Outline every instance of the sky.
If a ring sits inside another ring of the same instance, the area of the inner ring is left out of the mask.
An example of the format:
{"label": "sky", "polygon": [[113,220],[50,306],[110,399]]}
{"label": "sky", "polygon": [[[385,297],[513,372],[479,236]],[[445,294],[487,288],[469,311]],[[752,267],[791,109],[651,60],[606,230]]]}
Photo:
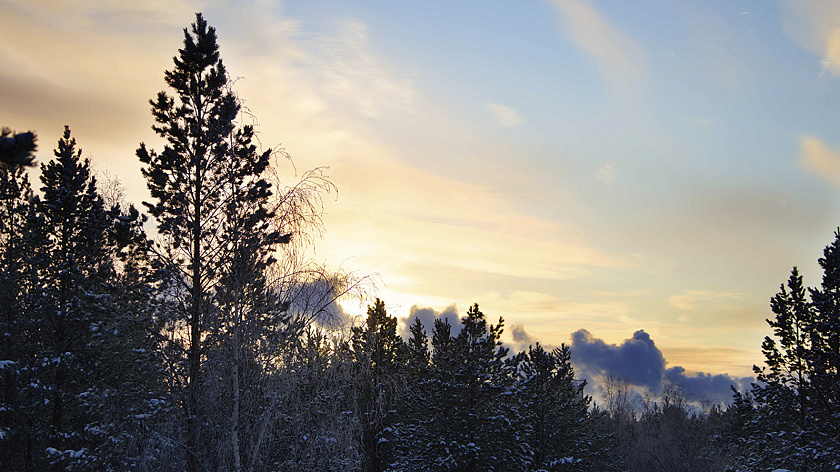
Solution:
{"label": "sky", "polygon": [[[131,202],[150,199],[134,152],[141,141],[158,148],[148,101],[166,87],[162,78],[183,40],[183,30],[200,10],[218,33],[222,58],[255,123],[263,148],[283,148],[294,160],[277,163],[290,185],[307,170],[322,166],[339,191],[325,199],[324,233],[313,255],[320,262],[372,278],[390,313],[403,318],[460,317],[476,301],[491,321],[505,317],[507,343],[517,349],[537,341],[550,346],[571,345],[578,371],[594,377],[621,368],[639,385],[653,385],[657,376],[678,375],[685,383],[739,383],[763,360],[759,344],[768,333],[769,301],[797,265],[809,286],[820,284],[818,260],[840,222],[840,3],[827,1],[601,1],[597,0],[437,1],[268,1],[182,0],[116,1],[0,0],[0,124],[18,131],[33,130],[40,136],[39,161],[46,162],[66,123],[100,175],[117,176]],[[363,313],[366,301],[343,303],[349,313]]]}

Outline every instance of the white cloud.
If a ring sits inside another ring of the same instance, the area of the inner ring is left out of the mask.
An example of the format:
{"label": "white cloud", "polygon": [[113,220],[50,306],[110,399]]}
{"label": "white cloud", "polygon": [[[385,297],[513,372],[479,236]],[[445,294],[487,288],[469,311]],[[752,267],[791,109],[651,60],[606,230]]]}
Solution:
{"label": "white cloud", "polygon": [[818,138],[811,136],[800,137],[800,151],[797,162],[801,167],[817,176],[826,180],[836,186],[840,187],[840,152],[830,148]]}
{"label": "white cloud", "polygon": [[523,121],[521,117],[517,112],[517,111],[509,107],[496,103],[488,103],[485,108],[494,118],[498,126],[504,128],[519,126]]}
{"label": "white cloud", "polygon": [[609,185],[615,182],[616,178],[616,166],[614,162],[607,162],[602,164],[598,167],[594,173],[595,180],[605,185]]}

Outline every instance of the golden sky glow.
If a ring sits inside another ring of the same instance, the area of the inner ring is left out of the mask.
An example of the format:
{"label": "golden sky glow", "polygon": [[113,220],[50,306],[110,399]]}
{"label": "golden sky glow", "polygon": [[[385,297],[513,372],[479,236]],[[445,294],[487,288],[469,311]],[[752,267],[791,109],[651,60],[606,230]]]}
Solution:
{"label": "golden sky glow", "polygon": [[662,350],[668,363],[696,371],[746,376],[762,358],[758,347],[768,331],[769,301],[794,265],[800,266],[810,286],[820,282],[815,262],[840,221],[840,5],[835,2],[607,2],[576,0],[492,3],[478,11],[476,3],[374,2],[78,1],[6,0],[0,18],[0,124],[20,131],[34,129],[40,137],[39,161],[45,161],[66,123],[99,171],[118,175],[133,202],[148,198],[134,151],[141,141],[157,146],[147,101],[164,88],[163,75],[182,40],[182,31],[200,10],[217,30],[223,59],[257,125],[263,147],[283,146],[295,162],[278,164],[290,182],[304,170],[323,165],[340,190],[336,199],[328,199],[325,238],[317,244],[316,259],[363,274],[378,273],[378,295],[395,315],[406,316],[414,304],[440,311],[454,303],[462,313],[475,301],[493,321],[499,316],[546,344],[569,343],[571,333],[583,328],[609,343],[619,343],[643,328]]}

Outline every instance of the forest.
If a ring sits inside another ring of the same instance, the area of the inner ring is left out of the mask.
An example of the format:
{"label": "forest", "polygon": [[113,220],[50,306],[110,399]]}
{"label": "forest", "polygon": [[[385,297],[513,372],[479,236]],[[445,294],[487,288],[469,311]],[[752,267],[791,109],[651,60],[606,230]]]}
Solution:
{"label": "forest", "polygon": [[596,405],[575,375],[568,346],[549,349],[537,344],[515,353],[501,343],[504,319],[494,322],[474,303],[455,327],[442,319],[426,327],[417,318],[404,340],[383,299],[367,299],[367,317],[351,326],[335,324],[333,308],[339,296],[365,296],[366,279],[317,265],[305,255],[322,228],[322,199],[334,186],[319,168],[306,173],[291,185],[281,182],[271,165],[275,152],[260,150],[220,55],[215,31],[198,13],[164,78],[169,89],[150,99],[154,130],[164,147],[156,150],[141,142],[136,151],[150,194],[143,211],[124,201],[117,181],[98,180],[67,126],[48,162],[40,163],[38,182],[30,182],[35,135],[2,130],[0,172],[0,375],[0,470],[9,471],[649,471],[840,471],[840,229],[818,262],[824,273],[820,286],[808,289],[795,267],[770,304],[769,332],[761,347],[765,358],[750,391],[735,391],[729,405],[701,405],[680,385],[663,383],[659,394],[636,403],[625,379],[609,377],[605,382],[605,402]]}

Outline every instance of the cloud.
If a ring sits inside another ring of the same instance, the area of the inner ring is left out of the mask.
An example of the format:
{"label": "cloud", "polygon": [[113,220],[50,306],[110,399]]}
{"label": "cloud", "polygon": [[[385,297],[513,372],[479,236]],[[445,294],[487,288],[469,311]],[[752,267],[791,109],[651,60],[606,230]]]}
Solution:
{"label": "cloud", "polygon": [[741,296],[737,293],[690,290],[682,294],[669,297],[668,301],[670,305],[678,309],[687,311],[696,309],[699,303],[716,302],[728,299],[739,299]]}
{"label": "cloud", "polygon": [[519,323],[511,326],[511,331],[514,342],[521,343],[530,343],[534,341],[532,337],[525,332],[524,325]]}
{"label": "cloud", "polygon": [[797,162],[802,168],[827,181],[836,186],[840,186],[840,152],[830,148],[818,138],[811,136],[804,136],[800,138],[800,151]]}
{"label": "cloud", "polygon": [[337,35],[331,36],[321,36],[309,42],[312,54],[306,57],[307,64],[316,72],[315,77],[322,79],[321,88],[329,95],[351,101],[360,115],[370,118],[379,117],[383,108],[396,106],[407,109],[414,101],[416,93],[412,80],[399,75],[374,54],[369,44],[366,25],[356,21],[343,21],[336,24]]}
{"label": "cloud", "polygon": [[631,339],[627,339],[620,345],[609,345],[586,330],[582,329],[572,334],[572,341],[571,348],[574,362],[580,369],[582,374],[589,376],[600,376],[611,372],[617,375],[625,376],[631,384],[647,387],[653,389],[657,388],[661,380],[665,364],[664,357],[648,334],[643,330],[636,331]]}
{"label": "cloud", "polygon": [[820,56],[820,63],[822,67],[821,76],[825,77],[840,76],[840,4],[830,0],[786,0],[781,3],[786,10],[782,16],[784,22],[783,27],[785,33],[795,42],[805,49]]}
{"label": "cloud", "polygon": [[596,170],[593,175],[594,175],[595,180],[605,185],[609,185],[615,182],[616,178],[616,166],[614,162],[608,162],[600,165]]}
{"label": "cloud", "polygon": [[451,327],[451,336],[456,336],[460,333],[461,323],[456,305],[453,304],[439,311],[429,307],[420,307],[416,305],[412,306],[407,317],[400,320],[399,327],[399,333],[402,337],[407,339],[411,336],[410,327],[414,323],[416,318],[419,319],[423,326],[427,335],[431,338],[431,334],[434,328],[435,321],[439,319],[447,321]]}
{"label": "cloud", "polygon": [[552,3],[563,18],[572,38],[595,62],[603,78],[607,82],[623,91],[629,86],[634,89],[638,88],[647,68],[645,59],[641,49],[632,38],[613,25],[593,7],[583,0],[553,0]]}
{"label": "cloud", "polygon": [[667,369],[664,374],[664,378],[672,384],[680,387],[694,399],[699,401],[708,400],[728,403],[731,399],[733,386],[739,391],[748,390],[754,379],[750,377],[732,377],[726,374],[720,374],[714,375],[700,372],[688,376],[685,369],[679,365]]}
{"label": "cloud", "polygon": [[682,387],[694,401],[707,400],[726,403],[731,401],[730,385],[740,389],[747,388],[752,378],[733,378],[727,374],[713,375],[704,373],[686,374],[686,370],[680,366],[666,367],[667,363],[661,351],[655,344],[650,335],[643,330],[636,331],[631,338],[618,345],[608,344],[601,339],[595,337],[586,330],[582,329],[572,334],[571,354],[578,377],[586,378],[596,392],[601,390],[601,383],[609,375],[625,379],[633,386],[643,391],[658,393],[663,381]]}
{"label": "cloud", "polygon": [[[510,328],[511,341],[508,346],[513,354],[529,349],[528,347],[536,344],[538,340],[526,332],[524,325],[521,323],[514,323]],[[547,349],[550,349],[550,346],[543,346]]]}
{"label": "cloud", "polygon": [[497,103],[488,103],[485,108],[492,116],[496,121],[497,125],[502,128],[516,127],[521,124],[523,120],[516,110]]}

